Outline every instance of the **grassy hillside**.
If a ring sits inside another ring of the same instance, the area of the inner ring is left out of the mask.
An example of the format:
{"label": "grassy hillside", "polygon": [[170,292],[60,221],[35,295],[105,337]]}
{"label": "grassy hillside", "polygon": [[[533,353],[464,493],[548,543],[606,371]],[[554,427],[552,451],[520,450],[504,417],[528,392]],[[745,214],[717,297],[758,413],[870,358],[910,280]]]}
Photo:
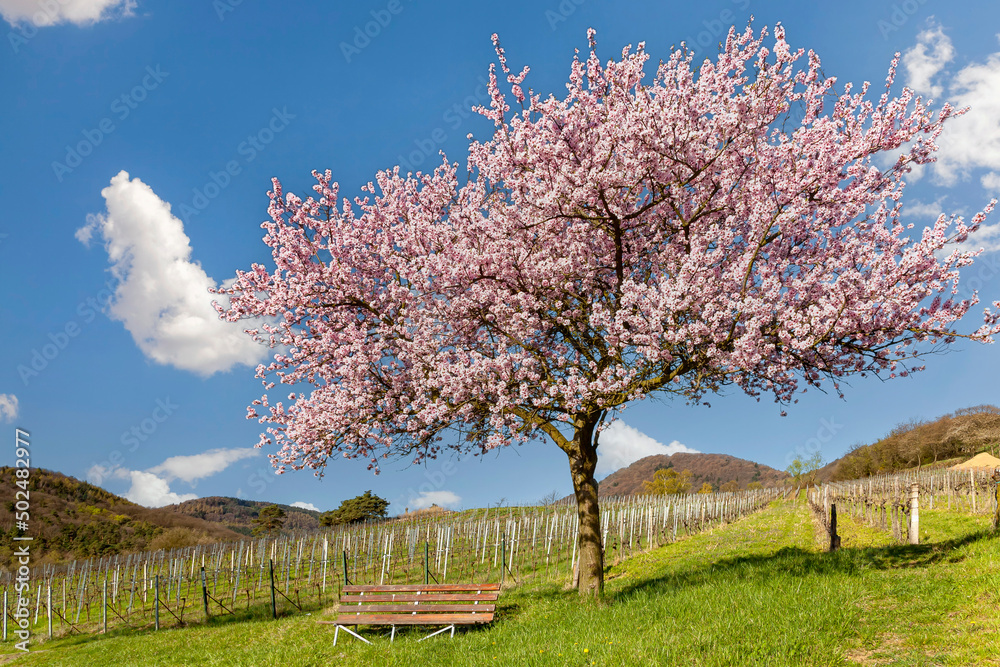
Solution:
{"label": "grassy hillside", "polygon": [[929,420],[913,420],[899,424],[883,437],[872,444],[855,446],[848,454],[821,469],[819,479],[824,480],[850,480],[924,466],[934,466],[941,461],[951,459],[966,459],[981,451],[988,451],[996,455],[1000,449],[1000,408],[992,405],[982,405],[963,409]]}
{"label": "grassy hillside", "polygon": [[[237,539],[239,535],[219,524],[159,509],[145,508],[93,485],[59,473],[43,469],[32,469],[29,486],[30,520],[29,534],[34,537],[32,552],[34,562],[56,562],[182,545]],[[13,468],[3,466],[0,470],[0,496],[7,499],[0,507],[0,529],[6,537],[18,534],[14,524],[15,473]],[[13,542],[4,539],[0,544],[0,566],[10,567]]]}
{"label": "grassy hillside", "polygon": [[643,458],[627,467],[615,472],[599,482],[599,494],[603,497],[644,493],[643,482],[652,479],[656,470],[672,467],[679,472],[689,470],[692,474],[692,490],[697,491],[704,482],[711,483],[717,491],[726,482],[737,481],[743,489],[749,482],[759,482],[765,486],[776,486],[789,477],[787,473],[773,469],[765,465],[723,454],[704,454],[679,453],[671,455],[656,455]]}
{"label": "grassy hillside", "polygon": [[822,553],[816,524],[803,501],[780,503],[765,512],[622,562],[607,572],[608,600],[603,606],[580,605],[576,593],[556,586],[524,587],[503,592],[498,617],[491,626],[417,643],[427,632],[404,630],[391,645],[383,632],[363,631],[374,642],[370,647],[348,638],[332,646],[333,629],[314,622],[333,613],[331,609],[270,620],[263,608],[237,619],[221,619],[208,626],[153,632],[149,630],[55,640],[13,664],[31,666],[113,665],[127,666],[222,665],[295,666],[318,665],[720,665],[997,665],[1000,654],[1000,623],[995,565],[1000,539],[984,533],[985,519],[937,511],[921,511],[922,527],[930,539],[922,546],[888,546],[885,535],[842,518],[843,549],[835,554]]}
{"label": "grassy hillside", "polygon": [[[238,498],[213,496],[186,501],[181,503],[167,506],[161,509],[180,515],[184,515],[219,524],[237,533],[249,536],[252,531],[253,521],[258,515],[261,508],[275,503],[237,499]],[[282,504],[277,505],[285,511],[286,517],[284,525],[285,530],[309,531],[318,529],[320,512]]]}

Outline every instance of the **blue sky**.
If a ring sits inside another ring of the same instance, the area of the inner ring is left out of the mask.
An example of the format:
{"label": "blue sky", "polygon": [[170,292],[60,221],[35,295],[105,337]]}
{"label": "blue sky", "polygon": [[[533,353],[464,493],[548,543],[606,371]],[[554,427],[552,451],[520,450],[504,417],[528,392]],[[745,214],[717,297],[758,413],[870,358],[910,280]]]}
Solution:
{"label": "blue sky", "polygon": [[[389,462],[375,478],[362,462],[333,461],[322,481],[306,471],[274,476],[263,450],[253,449],[261,426],[245,419],[246,406],[262,391],[252,369],[263,356],[235,329],[214,319],[206,289],[271,256],[261,240],[271,177],[279,177],[287,191],[306,192],[314,169],[331,169],[345,192],[355,192],[381,168],[427,166],[441,149],[454,161],[464,162],[468,132],[485,139],[491,126],[468,110],[485,99],[482,82],[495,58],[489,35],[499,33],[513,69],[531,65],[528,83],[535,91],[562,93],[574,48],[586,48],[586,28],[595,27],[604,59],[643,39],[655,60],[683,39],[710,57],[729,26],[785,24],[790,43],[819,53],[827,75],[879,88],[895,51],[905,54],[895,92],[906,82],[923,93],[974,107],[941,136],[941,162],[914,175],[905,195],[905,219],[922,228],[942,212],[972,215],[1000,190],[1000,10],[994,0],[945,3],[926,0],[820,3],[712,0],[697,3],[584,0],[494,3],[391,0],[351,3],[239,1],[0,0],[2,103],[0,273],[4,288],[0,306],[0,424],[31,431],[34,466],[60,470],[151,506],[195,496],[224,495],[329,508],[368,489],[391,500],[393,513],[434,502],[459,507],[534,501],[552,491],[571,492],[566,458],[547,441],[423,467]],[[854,379],[843,400],[812,390],[781,419],[777,405],[736,394],[711,398],[711,408],[651,400],[629,407],[602,447],[601,475],[647,454],[686,448],[741,456],[783,469],[791,456],[820,449],[827,461],[913,417],[929,418],[969,405],[1000,402],[995,380],[1000,366],[1000,347],[959,343],[950,353],[929,358],[926,371],[901,380]],[[988,250],[965,273],[986,303],[1000,298],[1000,215],[994,213],[974,243]],[[981,323],[979,306],[960,326],[970,332]]]}

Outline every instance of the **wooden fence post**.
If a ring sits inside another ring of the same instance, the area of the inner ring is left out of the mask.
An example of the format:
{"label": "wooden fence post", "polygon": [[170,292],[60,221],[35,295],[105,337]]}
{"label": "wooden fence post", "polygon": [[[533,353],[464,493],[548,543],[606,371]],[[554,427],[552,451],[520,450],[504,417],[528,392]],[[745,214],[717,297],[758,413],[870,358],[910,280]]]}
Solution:
{"label": "wooden fence post", "polygon": [[154,601],[154,626],[155,630],[159,630],[159,572],[155,576]]}
{"label": "wooden fence post", "polygon": [[271,596],[272,615],[275,620],[276,618],[276,605],[274,583],[273,559],[269,559],[270,578]]}
{"label": "wooden fence post", "polygon": [[995,469],[992,479],[995,484],[995,507],[993,525],[994,530],[1000,530],[1000,467]]}
{"label": "wooden fence post", "polygon": [[206,582],[205,569],[204,564],[201,568],[201,579],[203,596],[204,612],[205,610],[206,622],[207,622],[210,616],[209,611],[208,599]]}
{"label": "wooden fence post", "polygon": [[910,509],[908,543],[914,545],[919,544],[919,483],[913,482],[910,486]]}
{"label": "wooden fence post", "polygon": [[836,503],[832,503],[830,506],[830,551],[832,552],[839,549],[841,541],[837,531],[837,512]]}

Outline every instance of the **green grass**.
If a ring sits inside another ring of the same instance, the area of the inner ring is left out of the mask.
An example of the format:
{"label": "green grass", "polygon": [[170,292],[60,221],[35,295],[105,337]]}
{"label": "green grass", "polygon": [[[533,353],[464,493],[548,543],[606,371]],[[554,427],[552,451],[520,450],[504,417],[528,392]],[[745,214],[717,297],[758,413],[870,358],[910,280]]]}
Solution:
{"label": "green grass", "polygon": [[427,631],[404,631],[392,645],[381,631],[363,631],[375,644],[369,647],[347,636],[333,647],[333,627],[315,624],[321,613],[269,620],[264,613],[198,627],[58,640],[37,646],[34,652],[15,661],[16,665],[144,665],[422,665],[847,665],[1000,665],[1000,539],[986,534],[987,519],[942,511],[921,511],[921,536],[928,542],[918,546],[893,545],[886,535],[842,515],[839,519],[844,548],[834,554],[823,553],[814,520],[802,501],[778,503],[760,514],[627,560],[607,570],[607,600],[603,605],[581,604],[575,593],[553,585],[526,586],[502,593],[499,615],[490,627],[458,631],[453,640],[443,636],[416,643]]}

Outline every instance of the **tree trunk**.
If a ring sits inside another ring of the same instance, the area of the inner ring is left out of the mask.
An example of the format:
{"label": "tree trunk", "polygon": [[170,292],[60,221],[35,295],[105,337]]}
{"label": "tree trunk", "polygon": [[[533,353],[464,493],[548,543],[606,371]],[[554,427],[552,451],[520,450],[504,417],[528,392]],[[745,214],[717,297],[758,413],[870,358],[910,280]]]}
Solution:
{"label": "tree trunk", "polygon": [[597,461],[597,451],[593,439],[596,423],[586,420],[578,423],[571,450],[568,454],[575,495],[578,507],[579,527],[578,547],[579,553],[579,591],[582,598],[599,598],[603,592],[603,575],[604,565],[598,497],[598,483],[594,477]]}

